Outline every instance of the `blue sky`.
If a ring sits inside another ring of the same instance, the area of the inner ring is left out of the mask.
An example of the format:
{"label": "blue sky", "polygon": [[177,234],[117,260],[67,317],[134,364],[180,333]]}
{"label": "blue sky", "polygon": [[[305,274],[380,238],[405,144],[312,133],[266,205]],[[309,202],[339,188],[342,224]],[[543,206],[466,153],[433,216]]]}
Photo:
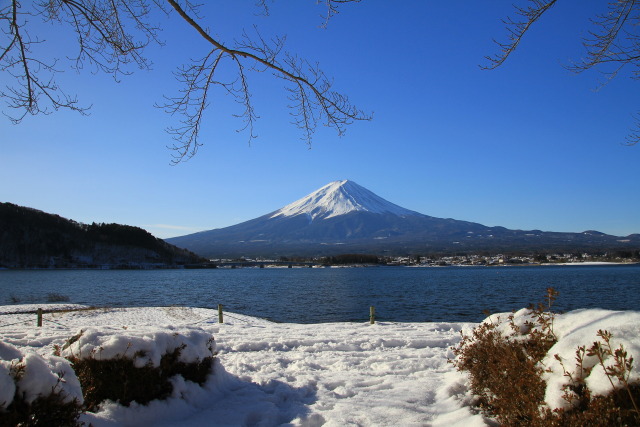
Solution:
{"label": "blue sky", "polygon": [[[116,83],[108,76],[66,71],[59,83],[93,108],[88,118],[69,111],[27,118],[17,126],[0,117],[0,199],[84,222],[114,222],[140,226],[163,238],[232,225],[271,212],[334,180],[350,179],[396,204],[425,214],[511,228],[577,232],[592,229],[620,236],[640,232],[640,167],[640,146],[623,146],[640,98],[640,82],[629,79],[628,71],[601,88],[604,76],[595,70],[577,75],[562,68],[585,54],[579,38],[590,29],[589,19],[605,5],[575,0],[560,2],[530,33],[503,67],[493,71],[480,70],[485,56],[498,52],[492,39],[505,40],[506,31],[500,20],[512,14],[512,0],[477,1],[367,0],[344,7],[322,30],[324,8],[313,1],[275,0],[269,17],[255,15],[254,0],[208,1],[202,12],[206,26],[221,39],[228,42],[256,23],[264,36],[287,34],[286,49],[318,63],[334,80],[335,88],[348,94],[357,107],[374,113],[373,121],[353,124],[342,139],[331,129],[319,129],[310,148],[290,123],[281,81],[262,74],[251,78],[254,105],[260,118],[256,128],[258,139],[249,143],[247,134],[235,132],[242,124],[231,116],[240,110],[227,96],[217,93],[205,118],[200,153],[186,163],[171,167],[170,138],[164,131],[171,118],[152,106],[178,90],[172,71],[191,57],[203,57],[207,48],[178,17],[156,19],[164,26],[165,47],[150,47],[146,55],[154,62],[153,71],[138,71]],[[65,34],[44,28],[51,43],[47,49],[61,57],[73,54]]]}

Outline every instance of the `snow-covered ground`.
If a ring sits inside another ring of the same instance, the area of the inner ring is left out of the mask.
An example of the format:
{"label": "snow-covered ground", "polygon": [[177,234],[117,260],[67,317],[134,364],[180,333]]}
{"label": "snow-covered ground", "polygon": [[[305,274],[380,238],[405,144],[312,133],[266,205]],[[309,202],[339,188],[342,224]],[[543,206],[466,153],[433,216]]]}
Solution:
{"label": "snow-covered ground", "polygon": [[[453,356],[450,347],[459,342],[461,330],[468,330],[476,324],[452,323],[375,323],[280,324],[231,313],[225,315],[225,324],[217,324],[217,311],[197,308],[168,307],[104,309],[45,314],[43,327],[37,328],[35,314],[13,314],[0,316],[0,341],[26,354],[33,352],[46,356],[52,353],[54,344],[61,345],[80,329],[119,331],[141,331],[148,336],[165,331],[179,330],[196,337],[203,331],[214,336],[218,353],[214,373],[203,387],[176,380],[173,396],[165,401],[154,401],[146,406],[132,404],[127,408],[114,403],[104,404],[98,412],[83,414],[80,420],[98,426],[134,425],[193,426],[266,426],[289,425],[312,426],[372,426],[405,425],[462,426],[485,425],[485,420],[465,405],[469,400],[464,378],[447,360]],[[640,312],[615,312],[600,310],[582,310],[559,316],[556,322],[556,333],[561,337],[556,353],[572,361],[576,345],[593,343],[597,329],[609,329],[614,335],[614,343],[623,342],[632,355],[640,355]],[[0,306],[0,312],[35,309],[31,306]],[[561,371],[549,383],[558,388],[563,376]],[[0,360],[17,356],[10,351],[0,352]],[[549,403],[554,404],[552,389]]]}

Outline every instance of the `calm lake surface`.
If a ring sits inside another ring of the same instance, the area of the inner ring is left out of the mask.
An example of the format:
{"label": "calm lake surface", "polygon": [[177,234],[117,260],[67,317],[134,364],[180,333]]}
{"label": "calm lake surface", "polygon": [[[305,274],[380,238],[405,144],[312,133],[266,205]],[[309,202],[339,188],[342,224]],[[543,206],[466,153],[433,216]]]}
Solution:
{"label": "calm lake surface", "polygon": [[543,302],[546,287],[552,286],[560,292],[556,307],[560,312],[581,308],[603,308],[615,310],[640,310],[640,265],[620,266],[461,267],[425,268],[390,267],[348,268],[254,268],[199,270],[104,270],[36,270],[24,271],[0,270],[0,304],[25,303],[46,303],[53,294],[69,297],[69,302],[99,306],[157,306],[178,305],[215,308],[220,303],[229,311],[285,322],[307,323],[368,320],[369,306],[375,306],[378,320],[415,322],[436,321],[481,321],[485,316],[482,311],[501,312],[525,307],[530,303]]}

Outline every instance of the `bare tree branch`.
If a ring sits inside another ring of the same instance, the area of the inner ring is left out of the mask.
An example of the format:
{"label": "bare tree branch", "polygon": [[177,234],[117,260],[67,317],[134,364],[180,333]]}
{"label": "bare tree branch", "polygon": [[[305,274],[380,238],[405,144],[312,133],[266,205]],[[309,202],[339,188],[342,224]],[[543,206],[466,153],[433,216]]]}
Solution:
{"label": "bare tree branch", "polygon": [[640,113],[636,113],[634,117],[635,122],[636,124],[635,125],[627,136],[625,140],[625,145],[635,145],[639,143],[640,143]]}
{"label": "bare tree branch", "polygon": [[[168,129],[175,141],[172,149],[176,152],[174,163],[190,158],[196,153],[201,144],[198,138],[201,126],[202,114],[206,107],[207,95],[210,85],[216,85],[222,88],[243,106],[243,112],[235,116],[243,118],[244,125],[240,130],[249,129],[249,141],[255,138],[254,125],[257,116],[253,107],[246,74],[247,66],[254,71],[270,71],[276,77],[284,80],[290,84],[285,88],[289,92],[290,106],[295,123],[303,132],[303,140],[310,144],[318,123],[321,119],[327,126],[335,128],[339,135],[344,135],[346,126],[357,120],[369,120],[370,116],[358,109],[350,103],[347,97],[331,90],[332,84],[317,65],[312,66],[306,61],[282,52],[284,40],[279,38],[266,42],[257,31],[254,39],[245,33],[232,49],[216,39],[201,26],[174,0],[166,0],[176,11],[213,49],[205,59],[196,66],[183,67],[178,74],[178,79],[186,85],[180,97],[167,98],[167,103],[160,106],[172,114],[178,113],[182,114],[181,126]],[[222,60],[228,60],[236,67],[238,79],[230,82],[224,82],[213,79],[216,69]],[[209,61],[213,53],[217,54],[216,61]],[[209,78],[203,79],[205,73]]]}
{"label": "bare tree branch", "polygon": [[634,78],[640,78],[640,72],[638,60],[640,59],[640,40],[636,29],[640,15],[640,6],[636,0],[609,2],[609,11],[596,17],[593,22],[600,31],[591,31],[588,39],[583,40],[583,44],[587,52],[587,57],[581,62],[568,67],[571,71],[579,73],[601,64],[614,63],[616,67],[614,71],[609,73],[612,79],[625,65],[634,65],[636,69],[634,73]]}
{"label": "bare tree branch", "polygon": [[[73,60],[75,69],[82,69],[86,61],[97,71],[112,75],[117,80],[120,74],[130,74],[126,66],[133,63],[142,69],[147,69],[151,66],[143,54],[143,50],[151,41],[158,42],[157,34],[160,28],[151,26],[143,21],[150,14],[150,6],[143,0],[128,1],[124,0],[105,0],[101,1],[79,0],[65,0],[51,1],[41,0],[38,5],[48,21],[53,21],[69,26],[75,33],[77,38],[79,51]],[[143,36],[144,40],[138,41],[132,36],[134,29]],[[129,28],[129,22],[133,28]]]}
{"label": "bare tree branch", "polygon": [[510,17],[503,21],[509,33],[507,42],[503,43],[495,41],[500,48],[500,53],[494,56],[486,56],[485,58],[489,60],[490,64],[481,68],[486,69],[494,69],[503,64],[506,60],[516,49],[524,36],[536,21],[555,4],[557,0],[529,0],[530,5],[525,7],[514,6],[517,15],[523,18],[514,22]]}
{"label": "bare tree branch", "polygon": [[[239,131],[248,130],[249,142],[256,137],[254,125],[258,117],[253,106],[249,82],[252,73],[268,71],[286,82],[294,123],[303,130],[303,139],[309,143],[319,122],[334,128],[342,135],[346,126],[356,120],[367,120],[371,118],[350,104],[346,96],[333,91],[331,82],[318,67],[283,51],[284,38],[263,39],[256,28],[250,37],[245,31],[233,46],[221,42],[200,24],[199,5],[189,0],[35,0],[23,3],[19,0],[12,0],[0,7],[0,70],[13,78],[13,84],[0,89],[0,96],[11,110],[18,112],[9,119],[18,124],[26,115],[47,114],[52,110],[67,109],[86,114],[88,108],[79,105],[76,97],[66,95],[56,82],[56,75],[64,70],[56,67],[59,58],[48,58],[34,48],[47,40],[29,33],[37,31],[28,22],[34,19],[56,24],[74,35],[76,53],[67,57],[70,67],[79,72],[88,67],[92,72],[110,74],[117,81],[137,68],[149,69],[151,65],[143,53],[150,43],[162,45],[159,36],[160,28],[149,23],[155,9],[166,15],[176,13],[211,47],[203,57],[179,68],[175,75],[182,86],[177,96],[166,98],[161,108],[178,117],[179,125],[166,129],[174,140],[174,164],[193,156],[201,145],[199,138],[206,109],[213,98],[213,89],[217,88],[232,96],[242,109],[237,116],[243,123]],[[337,13],[339,5],[361,0],[315,0],[327,6],[327,20]],[[254,0],[265,16],[269,14],[268,0]],[[235,77],[225,81],[220,76],[224,70],[232,69]]]}
{"label": "bare tree branch", "polygon": [[0,90],[0,97],[4,98],[7,105],[10,109],[15,110],[17,114],[7,115],[13,123],[19,123],[28,114],[34,115],[40,113],[49,114],[51,109],[55,110],[66,108],[84,113],[85,109],[79,106],[76,98],[66,95],[57,85],[52,76],[59,71],[55,67],[55,61],[47,63],[30,55],[32,46],[42,42],[32,39],[28,32],[23,28],[24,24],[20,9],[20,3],[15,0],[0,10],[0,21],[3,25],[2,32],[8,42],[3,48],[0,57],[0,70],[13,77],[18,84],[14,86],[8,86]]}
{"label": "bare tree branch", "polygon": [[327,10],[325,17],[325,22],[323,23],[323,27],[327,26],[330,19],[334,16],[339,13],[338,9],[341,4],[350,3],[358,3],[362,0],[316,0],[316,3],[325,3]]}
{"label": "bare tree branch", "polygon": [[[603,70],[609,80],[617,76],[622,69],[627,66],[633,67],[631,78],[640,79],[640,0],[610,0],[607,5],[608,10],[604,13],[598,15],[591,21],[598,30],[589,32],[589,36],[582,41],[587,53],[583,60],[565,67],[573,72],[578,73],[600,66],[607,65],[614,67]],[[528,0],[529,5],[525,7],[514,6],[515,12],[522,19],[514,20],[509,18],[503,21],[509,33],[507,43],[496,42],[500,48],[500,52],[494,56],[486,56],[490,64],[481,68],[486,69],[494,69],[503,64],[506,60],[516,49],[522,39],[536,21],[537,22],[558,0]],[[626,144],[633,145],[640,142],[640,116],[636,116],[636,126],[627,137]]]}
{"label": "bare tree branch", "polygon": [[[148,68],[149,64],[141,53],[150,41],[158,42],[157,35],[158,29],[147,24],[145,20],[150,12],[150,5],[144,0],[41,0],[30,2],[31,8],[27,8],[18,0],[12,0],[8,5],[0,10],[0,23],[4,37],[0,43],[0,70],[14,78],[14,85],[0,89],[0,94],[9,108],[18,112],[8,117],[15,123],[19,123],[26,115],[49,114],[52,110],[67,109],[86,114],[89,107],[79,105],[77,98],[66,94],[57,84],[55,76],[63,70],[56,68],[59,59],[43,57],[42,53],[34,54],[34,46],[46,42],[43,38],[31,36],[28,18],[57,23],[72,30],[76,34],[78,54],[70,59],[73,68],[80,70],[87,64],[93,67],[95,72],[111,73],[116,80],[120,75],[129,74],[128,64],[134,63],[141,68]],[[134,30],[145,38],[139,42],[132,35]]]}
{"label": "bare tree branch", "polygon": [[[324,3],[326,7],[326,12],[324,16],[324,23],[321,25],[325,28],[329,21],[333,16],[339,13],[339,5],[347,3],[358,3],[362,0],[315,0],[316,4]],[[256,7],[260,9],[265,16],[268,16],[270,12],[270,9],[268,4],[269,0],[255,0]]]}

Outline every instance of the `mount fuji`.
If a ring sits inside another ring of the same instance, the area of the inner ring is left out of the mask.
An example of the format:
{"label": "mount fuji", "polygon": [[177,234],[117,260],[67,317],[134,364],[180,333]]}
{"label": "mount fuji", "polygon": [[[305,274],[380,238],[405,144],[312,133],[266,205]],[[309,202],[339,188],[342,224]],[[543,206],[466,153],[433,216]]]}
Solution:
{"label": "mount fuji", "polygon": [[629,247],[640,248],[640,235],[636,234],[623,238],[592,231],[575,233],[511,230],[501,227],[490,227],[471,222],[433,217],[403,208],[388,201],[352,181],[344,180],[332,182],[310,194],[276,211],[233,226],[167,239],[171,244],[188,249],[205,257],[218,258],[303,255],[307,256],[362,252],[384,255],[448,252],[543,250],[579,250]]}

